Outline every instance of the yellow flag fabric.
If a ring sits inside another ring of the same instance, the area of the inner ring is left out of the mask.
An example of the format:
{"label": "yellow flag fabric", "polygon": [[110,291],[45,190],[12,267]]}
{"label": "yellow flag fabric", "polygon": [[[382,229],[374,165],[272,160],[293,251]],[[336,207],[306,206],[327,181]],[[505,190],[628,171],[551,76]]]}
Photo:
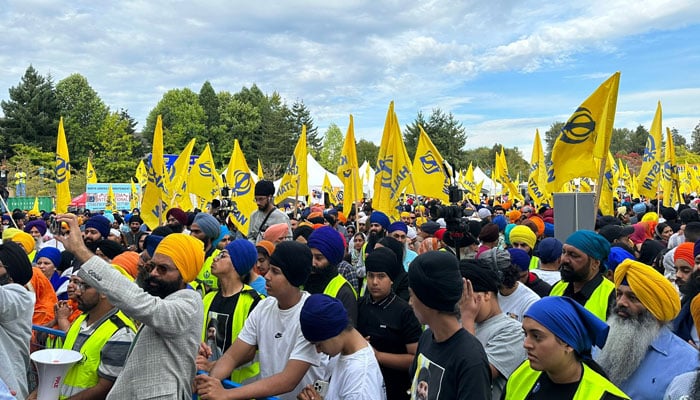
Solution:
{"label": "yellow flag fabric", "polygon": [[445,203],[449,203],[449,190],[450,180],[445,170],[443,158],[428,136],[423,127],[419,125],[420,134],[412,167],[413,176],[416,194],[438,199]]}
{"label": "yellow flag fabric", "polygon": [[189,172],[191,155],[195,145],[196,140],[194,137],[185,147],[168,171],[169,178],[168,183],[169,203],[168,201],[169,208],[176,207],[186,210],[192,210],[193,208],[187,187],[188,176]]}
{"label": "yellow flag fabric", "polygon": [[411,171],[411,162],[409,158],[401,134],[399,124],[391,102],[387,117],[387,125],[385,125],[382,140],[382,144],[384,148],[380,147],[374,184],[375,190],[372,203],[374,209],[384,212],[391,218],[397,220],[399,216],[397,208],[402,191],[406,188],[410,181]]}
{"label": "yellow flag fabric", "polygon": [[31,211],[34,215],[40,215],[40,212],[38,196],[37,198],[36,196]]}
{"label": "yellow flag fabric", "polygon": [[502,184],[502,189],[503,193],[509,193],[510,198],[518,199],[522,199],[522,196],[509,177],[508,169],[503,146],[501,146],[501,152],[496,154],[495,166],[494,171],[494,177],[497,182]]}
{"label": "yellow flag fabric", "polygon": [[351,211],[354,203],[362,199],[362,184],[360,180],[354,132],[354,122],[353,117],[351,114],[341,154],[341,159],[336,173],[343,182],[343,209],[346,215]]}
{"label": "yellow flag fabric", "polygon": [[585,177],[598,178],[598,172],[594,158],[601,159],[606,156],[611,138],[617,101],[620,73],[616,72],[583,102],[569,119],[562,129],[554,144],[551,155],[551,161],[548,169],[547,190],[551,193],[558,192],[565,183],[577,177]]}
{"label": "yellow flag fabric", "polygon": [[[613,199],[616,186],[614,180],[614,174],[613,170],[616,165],[610,152],[608,152],[608,156],[606,162],[605,169],[602,182],[600,182],[601,188],[599,203],[599,208],[603,215],[615,215],[615,212]],[[602,160],[597,162],[599,163],[603,161]]]}
{"label": "yellow flag fabric", "polygon": [[470,163],[466,172],[464,176],[463,183],[464,187],[467,192],[467,196],[470,200],[476,204],[480,203],[480,188],[477,188],[477,184],[475,182],[473,168],[472,164]]}
{"label": "yellow flag fabric", "polygon": [[130,207],[132,211],[135,208],[139,208],[139,193],[136,185],[134,181],[132,179],[131,183],[130,202]]}
{"label": "yellow flag fabric", "polygon": [[647,138],[638,179],[638,186],[639,194],[649,198],[656,198],[661,180],[662,170],[662,110],[660,101],[659,100],[650,131]]}
{"label": "yellow flag fabric", "polygon": [[61,117],[59,122],[58,131],[55,167],[56,185],[56,212],[60,214],[67,212],[72,199],[70,192],[70,168],[69,164],[70,160],[65,133],[63,125],[63,118]]}
{"label": "yellow flag fabric", "polygon": [[209,202],[219,195],[221,188],[223,184],[216,170],[209,144],[207,143],[204,149],[188,176],[187,183],[188,191],[198,196],[200,200],[200,204]]}
{"label": "yellow flag fabric", "polygon": [[116,204],[116,200],[113,189],[111,183],[108,187],[107,197],[106,198],[105,207],[104,211],[107,212],[113,212],[117,210]]}
{"label": "yellow flag fabric", "polygon": [[528,192],[530,196],[537,205],[545,203],[549,195],[547,191],[546,184],[547,177],[546,170],[545,160],[539,132],[537,129],[536,134],[534,139],[530,165],[530,172],[528,178]]}
{"label": "yellow flag fabric", "polygon": [[338,201],[336,195],[335,196],[335,191],[330,181],[330,179],[327,172],[324,174],[324,178],[323,185],[322,189],[324,193],[328,193],[330,203],[334,204],[332,205],[337,205]]}
{"label": "yellow flag fabric", "polygon": [[[258,157],[257,164],[257,175],[258,181],[263,180],[264,180],[264,174],[262,165],[260,160]],[[246,164],[247,166],[247,163]]]}
{"label": "yellow flag fabric", "polygon": [[254,184],[251,176],[251,172],[246,161],[244,154],[237,139],[235,139],[233,148],[226,174],[226,182],[229,186],[232,203],[230,218],[236,227],[243,235],[248,236],[250,222],[249,218],[257,208],[254,195]]}
{"label": "yellow flag fabric", "polygon": [[481,192],[483,187],[484,181],[485,180],[481,180],[475,187],[475,193],[476,193],[473,199],[474,203],[475,204],[479,204],[481,200]]}
{"label": "yellow flag fabric", "polygon": [[162,119],[159,114],[154,132],[151,156],[147,171],[148,180],[145,186],[142,201],[141,217],[149,228],[153,229],[161,224],[162,218],[166,208],[166,204],[162,201],[167,198],[167,177],[164,162]]}
{"label": "yellow flag fabric", "polygon": [[662,177],[663,197],[663,205],[667,207],[674,207],[675,203],[679,201],[677,194],[678,182],[678,175],[676,163],[676,158],[673,138],[670,129],[667,127],[667,136],[664,161]]}
{"label": "yellow flag fabric", "polygon": [[96,174],[96,172],[92,164],[90,159],[88,158],[86,170],[86,183],[91,184],[97,183],[98,181]]}
{"label": "yellow flag fabric", "polygon": [[275,203],[280,203],[287,198],[295,198],[298,196],[309,196],[307,161],[307,142],[306,125],[302,125],[302,132],[296,145],[292,156],[283,176],[275,197]]}
{"label": "yellow flag fabric", "polygon": [[141,187],[145,186],[147,181],[148,181],[148,170],[143,160],[142,159],[139,163],[135,172],[135,176],[140,187]]}

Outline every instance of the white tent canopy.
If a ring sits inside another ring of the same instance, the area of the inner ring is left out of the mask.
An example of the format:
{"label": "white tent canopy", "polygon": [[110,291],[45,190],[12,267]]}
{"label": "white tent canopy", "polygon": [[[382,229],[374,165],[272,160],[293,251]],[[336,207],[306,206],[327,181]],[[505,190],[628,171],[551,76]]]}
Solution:
{"label": "white tent canopy", "polygon": [[[322,189],[325,175],[328,174],[331,185],[334,188],[343,188],[343,184],[339,177],[331,172],[328,171],[324,168],[315,160],[311,154],[307,154],[307,173],[308,185],[310,193],[309,194],[315,198],[310,200],[310,203],[323,203],[323,193]],[[274,181],[275,188],[279,188],[282,178]],[[306,194],[299,193],[299,199],[301,200]]]}
{"label": "white tent canopy", "polygon": [[477,184],[483,180],[484,182],[482,188],[488,191],[490,195],[494,195],[496,193],[500,193],[502,189],[501,188],[502,185],[497,183],[491,180],[478,166],[474,168],[474,182]]}

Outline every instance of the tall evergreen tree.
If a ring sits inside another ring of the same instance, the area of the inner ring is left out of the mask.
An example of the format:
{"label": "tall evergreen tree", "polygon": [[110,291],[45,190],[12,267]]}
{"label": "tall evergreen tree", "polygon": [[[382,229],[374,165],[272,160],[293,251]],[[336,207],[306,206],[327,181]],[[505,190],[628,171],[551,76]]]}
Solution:
{"label": "tall evergreen tree", "polygon": [[204,111],[206,116],[205,126],[206,128],[206,136],[208,141],[211,142],[214,136],[212,130],[218,126],[220,118],[219,99],[210,82],[209,81],[205,81],[200,90],[198,98],[200,105]]}
{"label": "tall evergreen tree", "polygon": [[5,117],[0,118],[0,146],[7,157],[11,157],[13,153],[10,146],[19,143],[27,144],[39,147],[43,151],[55,151],[55,147],[58,121],[58,109],[55,92],[51,76],[43,77],[30,64],[18,85],[9,89],[9,101],[3,100],[0,104]]}
{"label": "tall evergreen tree", "polygon": [[693,153],[700,154],[700,123],[698,123],[693,130],[691,134],[691,139],[692,141],[691,146],[691,150]]}
{"label": "tall evergreen tree", "polygon": [[319,163],[327,170],[335,174],[336,171],[340,162],[340,158],[344,143],[344,139],[343,134],[340,129],[335,123],[331,123],[324,136],[323,145],[318,158]]}
{"label": "tall evergreen tree", "polygon": [[420,133],[419,125],[423,127],[433,143],[445,160],[452,165],[458,168],[466,167],[463,157],[464,152],[463,149],[466,144],[467,137],[466,130],[461,123],[456,119],[452,113],[445,114],[441,109],[438,108],[433,110],[427,122],[421,112],[419,112],[416,119],[411,125],[407,125],[404,131],[404,138],[409,156],[414,157]]}
{"label": "tall evergreen tree", "polygon": [[309,151],[317,158],[322,144],[322,138],[318,136],[318,128],[314,126],[314,122],[310,112],[302,100],[296,100],[291,107],[290,122],[291,120],[294,130],[294,137],[295,143],[301,133],[302,125],[306,125],[307,141]]}

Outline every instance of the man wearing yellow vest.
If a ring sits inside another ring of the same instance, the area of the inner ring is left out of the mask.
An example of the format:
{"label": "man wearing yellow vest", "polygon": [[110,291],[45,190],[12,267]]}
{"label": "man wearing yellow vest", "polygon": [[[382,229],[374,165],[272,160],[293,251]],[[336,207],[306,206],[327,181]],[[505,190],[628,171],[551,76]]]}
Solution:
{"label": "man wearing yellow vest", "polygon": [[351,285],[338,271],[338,264],[343,260],[345,249],[345,243],[341,234],[330,226],[322,226],[313,231],[309,237],[307,244],[313,256],[312,271],[304,287],[305,290],[312,294],[322,293],[338,299],[343,303],[354,326],[357,320],[357,294]]}
{"label": "man wearing yellow vest", "polygon": [[[75,292],[78,309],[83,312],[73,323],[67,333],[63,348],[80,352],[83,356],[83,361],[72,366],[63,380],[60,392],[59,399],[69,399],[73,400],[105,398],[124,366],[127,354],[135,335],[136,328],[133,323],[119,310],[111,304],[105,295],[99,293],[75,274],[70,278],[69,285]],[[36,391],[29,398],[35,398]]]}
{"label": "man wearing yellow vest", "polygon": [[17,173],[16,171],[14,175],[15,181],[15,186],[16,190],[15,195],[17,197],[26,197],[26,180],[27,174],[23,171],[22,167],[19,167]]}
{"label": "man wearing yellow vest", "polygon": [[[243,283],[243,278],[249,274],[251,269],[256,262],[258,253],[255,246],[246,239],[238,239],[229,243],[214,259],[211,269],[212,274],[218,278],[219,289],[204,295],[204,322],[200,347],[200,353],[197,359],[197,366],[199,370],[209,371],[214,364],[236,339],[250,313],[263,297],[251,287]],[[255,361],[244,365],[234,370],[230,377],[233,382],[243,383],[259,374],[259,363]]]}
{"label": "man wearing yellow vest", "polygon": [[215,243],[220,235],[220,225],[217,219],[210,214],[200,212],[195,217],[190,227],[190,235],[202,241],[204,245],[205,257],[204,263],[196,279],[196,288],[203,297],[205,293],[218,288],[218,281],[216,277],[211,274],[211,266],[214,258],[219,254],[219,250],[216,248]]}
{"label": "man wearing yellow vest", "polygon": [[610,252],[610,244],[604,237],[590,230],[579,230],[568,237],[563,245],[560,269],[562,280],[553,286],[549,296],[565,296],[570,297],[605,322],[615,302],[615,285],[603,277],[606,268],[604,263]]}

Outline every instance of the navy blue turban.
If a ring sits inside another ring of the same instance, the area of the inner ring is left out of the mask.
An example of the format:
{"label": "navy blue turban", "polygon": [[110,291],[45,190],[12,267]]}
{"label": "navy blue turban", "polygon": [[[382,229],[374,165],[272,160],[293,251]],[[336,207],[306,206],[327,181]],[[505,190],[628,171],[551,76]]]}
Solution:
{"label": "navy blue turban", "polygon": [[307,298],[300,312],[300,322],[301,330],[304,336],[309,342],[316,343],[327,340],[339,335],[348,325],[349,321],[347,311],[341,302],[337,299],[324,294],[313,294]]}

